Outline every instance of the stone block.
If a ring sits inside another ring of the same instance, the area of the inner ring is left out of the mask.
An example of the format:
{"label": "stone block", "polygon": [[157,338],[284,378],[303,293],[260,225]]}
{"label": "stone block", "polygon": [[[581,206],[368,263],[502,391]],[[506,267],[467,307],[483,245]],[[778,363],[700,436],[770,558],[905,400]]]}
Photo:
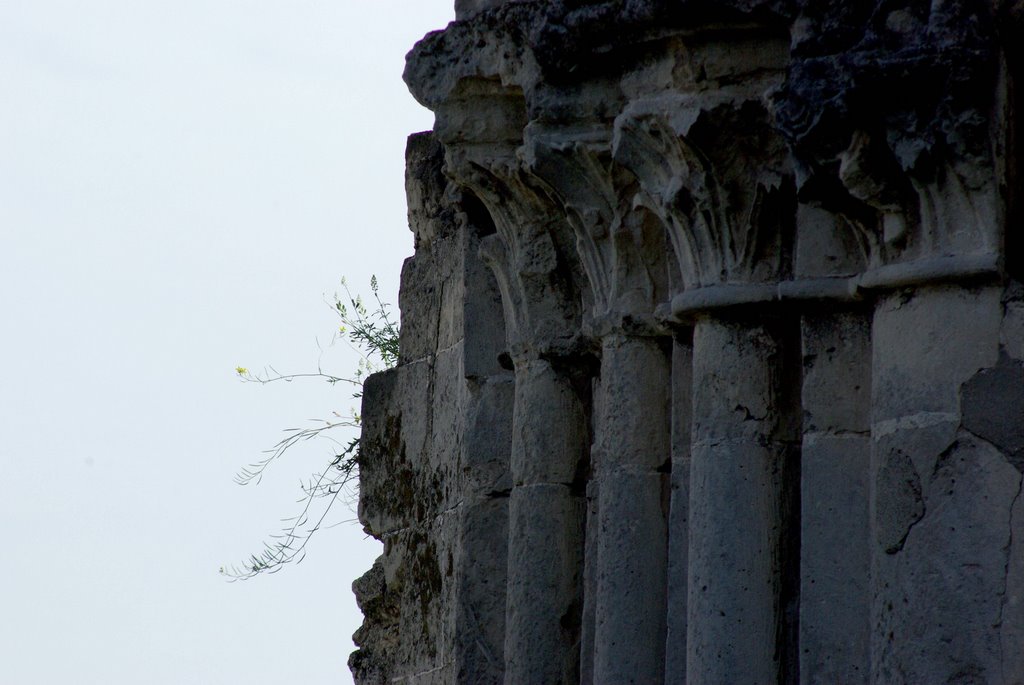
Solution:
{"label": "stone block", "polygon": [[847,219],[823,209],[799,203],[797,213],[797,229],[794,274],[795,278],[817,278],[856,275],[867,268],[866,257],[855,233],[858,229]]}
{"label": "stone block", "polygon": [[462,342],[465,328],[464,313],[464,304],[466,297],[463,269],[463,250],[462,239],[459,234],[451,234],[437,239],[432,247],[431,256],[434,262],[433,270],[437,289],[438,307],[438,332],[436,351],[442,352]]}
{"label": "stone block", "polygon": [[438,347],[438,326],[441,304],[441,299],[432,258],[427,252],[421,252],[405,260],[402,271],[399,303],[401,314],[401,329],[399,339],[399,362],[406,363],[423,360],[435,353]]}
{"label": "stone block", "polygon": [[870,430],[871,403],[871,364],[870,319],[859,311],[846,313],[805,315],[802,319],[803,380],[802,384],[803,432],[866,432]]}
{"label": "stone block", "polygon": [[501,685],[504,677],[504,660],[503,655],[506,600],[508,538],[508,496],[493,495],[470,498],[460,509],[460,537],[459,554],[455,561],[457,582],[457,608],[454,656],[457,662],[457,676],[454,682],[487,685]]}
{"label": "stone block", "polygon": [[802,683],[869,683],[870,615],[869,438],[865,435],[850,434],[834,435],[818,433],[804,436],[801,460],[801,515],[800,670]]}
{"label": "stone block", "polygon": [[957,287],[920,288],[912,293],[898,293],[885,298],[877,305],[873,325],[873,421],[877,424],[882,421],[914,416],[923,417],[944,415],[959,416],[959,386],[981,369],[993,366],[997,363],[1002,309],[999,290],[995,288],[968,289]]}
{"label": "stone block", "polygon": [[448,199],[448,179],[443,175],[444,149],[432,131],[410,135],[407,140],[406,155],[406,192],[409,228],[414,232],[416,249],[429,250],[437,237],[451,235],[455,232],[454,209]]}
{"label": "stone block", "polygon": [[461,468],[465,495],[485,495],[509,491],[512,486],[510,463],[514,393],[514,380],[510,373],[489,378],[486,382],[470,386],[471,398],[467,410],[465,435],[461,460]]}
{"label": "stone block", "polygon": [[370,569],[362,576],[354,581],[352,588],[359,607],[364,616],[364,622],[352,637],[358,649],[349,656],[348,665],[356,681],[365,685],[386,685],[389,681],[398,638],[401,597],[387,587],[382,561],[379,557]]}
{"label": "stone block", "polygon": [[961,399],[964,428],[1000,449],[1018,470],[1024,472],[1024,362],[1011,359],[1003,353],[995,367],[981,370],[961,387]]}
{"label": "stone block", "polygon": [[505,372],[499,362],[499,357],[507,348],[503,310],[500,293],[493,273],[479,256],[480,237],[477,233],[475,225],[469,225],[462,231],[462,247],[464,258],[463,283],[464,359],[464,371],[468,379],[480,379]]}
{"label": "stone block", "polygon": [[951,682],[1000,682],[1004,675],[1001,648],[1001,618],[1007,583],[1013,507],[1020,494],[1021,474],[993,447],[962,431],[952,445],[941,454],[933,469],[916,475],[924,483],[921,509],[899,549],[878,550],[874,556],[875,600],[873,609],[872,682],[942,683]]}
{"label": "stone block", "polygon": [[810,312],[801,318],[803,369],[802,397],[803,435],[801,456],[800,621],[800,679],[813,683],[867,683],[869,678],[871,529],[869,508],[871,476],[870,406],[871,386],[870,318],[863,312]]}
{"label": "stone block", "polygon": [[363,411],[364,421],[361,449],[359,516],[367,531],[378,537],[394,530],[406,528],[426,520],[443,507],[444,493],[439,470],[431,467],[429,452],[431,448],[430,431],[432,368],[424,361],[397,367],[386,372],[372,375],[364,386]]}
{"label": "stone block", "polygon": [[456,515],[446,514],[434,518],[422,525],[396,532],[385,537],[385,582],[390,592],[398,593],[400,600],[396,642],[392,656],[391,679],[421,685],[431,685],[452,682],[455,667],[449,656],[452,652],[455,632],[456,585],[453,581],[453,560],[458,553],[458,521]]}
{"label": "stone block", "polygon": [[437,475],[441,494],[440,508],[448,509],[463,499],[463,474],[460,468],[460,459],[465,448],[467,404],[470,398],[468,386],[462,372],[461,343],[436,355],[431,370],[430,404],[425,408],[429,415],[429,446],[424,455],[426,462],[423,468]]}

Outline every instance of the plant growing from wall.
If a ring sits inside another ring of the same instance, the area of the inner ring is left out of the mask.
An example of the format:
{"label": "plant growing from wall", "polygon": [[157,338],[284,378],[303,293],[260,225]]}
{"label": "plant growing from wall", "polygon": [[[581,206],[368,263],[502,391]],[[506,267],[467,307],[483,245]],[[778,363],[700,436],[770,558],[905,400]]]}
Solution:
{"label": "plant growing from wall", "polygon": [[[273,573],[293,562],[298,563],[304,558],[307,544],[314,534],[319,531],[342,493],[348,491],[357,478],[360,458],[358,429],[362,420],[354,408],[347,415],[332,411],[331,419],[315,419],[313,427],[285,429],[286,436],[265,452],[265,457],[241,469],[234,479],[239,485],[258,484],[270,465],[298,444],[317,439],[330,441],[335,445],[334,454],[325,466],[301,486],[300,510],[297,515],[284,519],[285,528],[264,542],[264,549],[242,563],[220,568],[220,572],[232,581],[251,578],[264,573]],[[361,296],[353,296],[344,278],[341,282],[343,294],[335,293],[329,304],[342,322],[330,344],[345,341],[360,354],[357,367],[349,377],[326,373],[319,364],[315,373],[282,374],[272,367],[267,367],[261,372],[252,372],[246,367],[236,367],[235,372],[242,381],[265,385],[302,379],[319,379],[331,384],[349,385],[353,388],[352,399],[360,399],[366,375],[397,365],[399,349],[399,323],[394,319],[390,305],[381,300],[377,278],[370,279],[371,301],[369,308]],[[347,437],[338,438],[338,434],[348,432]]]}

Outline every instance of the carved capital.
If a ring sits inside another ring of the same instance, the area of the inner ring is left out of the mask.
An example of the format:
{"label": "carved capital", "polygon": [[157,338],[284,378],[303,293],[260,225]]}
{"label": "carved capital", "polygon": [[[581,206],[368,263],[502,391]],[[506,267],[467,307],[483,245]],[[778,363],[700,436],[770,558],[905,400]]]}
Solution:
{"label": "carved capital", "polygon": [[591,324],[598,330],[631,325],[635,328],[645,321],[651,329],[655,307],[667,298],[664,228],[645,208],[635,205],[633,201],[638,189],[634,176],[612,159],[610,127],[582,132],[575,130],[545,130],[531,125],[527,130],[525,150],[530,171],[540,179],[558,201],[575,235],[576,250],[587,277],[592,301],[590,311]]}
{"label": "carved capital", "polygon": [[774,128],[767,109],[758,100],[712,101],[693,94],[632,103],[615,123],[614,159],[634,173],[642,190],[640,198],[667,226],[685,290],[728,284],[773,283],[787,276],[795,198],[785,142]]}
{"label": "carved capital", "polygon": [[522,358],[544,354],[562,355],[576,345],[580,323],[580,297],[574,275],[574,258],[564,238],[568,230],[557,204],[525,169],[512,148],[501,148],[492,145],[478,148],[453,146],[448,148],[446,161],[448,173],[462,186],[477,197],[490,214],[496,232],[482,241],[480,253],[494,272],[502,294],[508,340],[513,355]]}
{"label": "carved capital", "polygon": [[998,254],[1002,242],[997,160],[1003,123],[999,105],[998,4],[976,0],[938,3],[878,2],[856,4],[806,3],[793,28],[794,43],[786,83],[775,97],[776,120],[791,145],[797,165],[801,199],[841,216],[841,224],[852,228],[865,252],[865,268],[955,256]]}
{"label": "carved capital", "polygon": [[852,136],[849,146],[839,154],[837,176],[840,184],[832,196],[825,195],[819,200],[822,206],[843,216],[858,234],[865,249],[866,267],[871,269],[890,264],[955,255],[991,254],[999,250],[1000,224],[996,178],[992,177],[978,183],[972,170],[951,159],[931,168],[904,168],[883,137],[858,130]]}

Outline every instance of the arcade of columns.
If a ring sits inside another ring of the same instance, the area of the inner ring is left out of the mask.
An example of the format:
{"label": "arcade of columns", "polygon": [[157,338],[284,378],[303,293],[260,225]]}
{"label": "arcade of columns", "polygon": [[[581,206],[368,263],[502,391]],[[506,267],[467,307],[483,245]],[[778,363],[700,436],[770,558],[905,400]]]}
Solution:
{"label": "arcade of columns", "polygon": [[436,113],[435,130],[409,139],[407,187],[416,252],[403,269],[401,363],[369,380],[365,394],[360,516],[368,531],[385,542],[385,553],[355,588],[366,618],[350,663],[358,683],[654,684],[935,683],[1024,683],[1024,295],[1017,201],[1017,6],[978,1],[812,3],[759,1],[477,2],[457,3],[458,21],[422,40],[409,55],[406,78],[415,97]]}

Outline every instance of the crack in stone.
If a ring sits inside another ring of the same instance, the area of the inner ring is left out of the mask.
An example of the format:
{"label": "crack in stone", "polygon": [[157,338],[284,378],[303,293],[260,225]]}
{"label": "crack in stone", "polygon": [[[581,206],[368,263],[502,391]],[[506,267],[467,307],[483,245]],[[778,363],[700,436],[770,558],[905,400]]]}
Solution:
{"label": "crack in stone", "polygon": [[945,423],[960,423],[961,418],[958,414],[949,412],[918,412],[920,413],[875,422],[872,427],[872,434],[874,441],[894,433],[906,430],[925,428],[931,427]]}
{"label": "crack in stone", "polygon": [[[1017,491],[1009,506],[1008,527],[1008,540],[1006,548],[1006,555],[1004,564],[1002,588],[1000,593],[1001,599],[996,624],[1002,633],[1003,623],[1003,615],[1006,607],[1009,576],[1011,559],[1013,554],[1013,531],[1014,509],[1024,490],[1024,477],[1019,479]],[[1000,633],[998,646],[1000,663],[1000,672],[1003,682],[1009,682],[1005,671],[1005,665],[1004,642]]]}

